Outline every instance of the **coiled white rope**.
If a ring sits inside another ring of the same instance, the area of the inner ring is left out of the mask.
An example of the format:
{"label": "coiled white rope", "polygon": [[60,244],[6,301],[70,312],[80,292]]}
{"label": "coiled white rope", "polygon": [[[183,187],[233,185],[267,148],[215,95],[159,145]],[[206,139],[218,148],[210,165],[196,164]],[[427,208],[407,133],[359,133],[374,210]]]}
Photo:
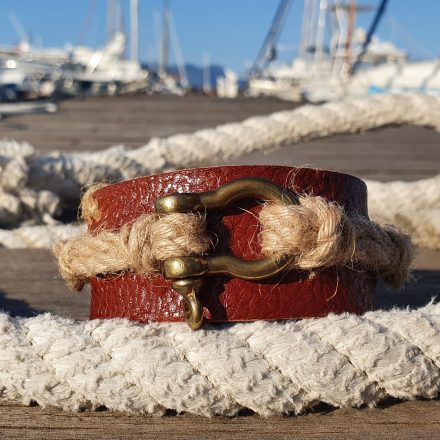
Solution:
{"label": "coiled white rope", "polygon": [[0,229],[0,246],[4,248],[13,249],[37,248],[44,249],[51,249],[54,243],[66,240],[77,235],[83,230],[85,230],[86,226],[74,223],[69,224],[44,225],[24,226],[11,230]]}
{"label": "coiled white rope", "polygon": [[396,224],[412,236],[413,242],[420,247],[436,250],[440,250],[440,173],[437,176],[412,182],[386,182],[366,181],[368,189],[368,206],[370,217],[379,223]]}
{"label": "coiled white rope", "polygon": [[230,325],[193,332],[184,324],[156,324],[142,325],[124,320],[101,320],[78,322],[48,314],[33,317],[15,319],[0,313],[0,399],[55,406],[66,410],[93,409],[103,405],[113,410],[163,415],[166,409],[203,415],[232,415],[244,407],[264,416],[285,413],[298,413],[320,402],[339,407],[373,406],[387,397],[402,399],[435,398],[440,392],[440,305],[431,304],[417,310],[377,311],[358,316],[348,314],[317,319],[282,323],[260,322]]}

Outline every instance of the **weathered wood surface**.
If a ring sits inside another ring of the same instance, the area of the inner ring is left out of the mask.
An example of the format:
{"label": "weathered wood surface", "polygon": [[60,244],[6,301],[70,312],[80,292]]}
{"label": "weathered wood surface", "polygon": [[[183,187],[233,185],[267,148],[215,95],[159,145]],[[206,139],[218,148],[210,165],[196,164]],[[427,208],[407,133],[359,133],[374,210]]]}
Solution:
{"label": "weathered wood surface", "polygon": [[130,147],[137,147],[143,145],[152,137],[163,137],[178,133],[188,132],[228,122],[235,122],[251,116],[293,108],[292,103],[275,100],[254,100],[248,99],[222,100],[200,96],[191,96],[183,98],[167,96],[126,95],[113,97],[96,97],[83,100],[78,99],[62,102],[58,112],[51,114],[33,114],[7,118],[0,121],[0,136],[29,142],[42,151],[58,149],[69,151],[99,149],[122,143]]}
{"label": "weathered wood surface", "polygon": [[159,418],[118,414],[107,412],[83,413],[64,413],[57,410],[8,404],[0,407],[0,433],[5,440],[37,439],[42,440],[58,440],[73,439],[77,440],[142,439],[167,440],[217,440],[221,439],[235,440],[340,439],[360,440],[371,439],[398,440],[423,439],[438,439],[440,432],[440,401],[423,402],[417,401],[394,404],[377,409],[341,410],[320,409],[315,412],[296,417],[279,417],[263,418],[252,416],[244,416],[232,418],[217,417],[210,419],[186,415]]}
{"label": "weathered wood surface", "polygon": [[[166,439],[236,439],[339,438],[362,439],[439,438],[440,400],[388,404],[378,409],[348,410],[332,410],[324,407],[298,417],[278,417],[266,419],[250,415],[230,419],[220,417],[208,419],[186,415],[156,418],[108,412],[82,413],[65,413],[59,410],[0,403],[0,438],[75,439],[143,438]],[[287,102],[253,100],[222,101],[199,97],[184,99],[169,97],[139,97],[133,96],[64,102],[56,115],[31,115],[0,120],[0,138],[6,137],[29,141],[42,150],[62,149],[67,150],[103,148],[120,143],[135,147],[144,144],[151,136],[165,136],[238,120],[256,114],[264,114],[293,107]],[[385,180],[396,179],[410,180],[435,175],[440,171],[440,133],[420,127],[389,127],[360,135],[343,135],[288,147],[268,155],[257,153],[241,158],[233,163],[251,163],[308,165],[347,172],[363,177]],[[28,316],[47,311],[79,319],[87,319],[89,297],[87,293],[79,295],[70,293],[58,277],[53,259],[47,250],[0,250],[0,307],[14,315]],[[378,306],[387,309],[394,305],[415,307],[425,304],[436,294],[440,295],[440,253],[423,251],[416,262],[416,283],[401,292],[392,292],[381,286],[378,291]]]}
{"label": "weathered wood surface", "polygon": [[269,154],[253,153],[232,162],[243,164],[267,164],[309,166],[352,174],[362,178],[385,181],[396,180],[414,180],[435,175],[440,172],[440,133],[428,128],[409,126],[387,127],[360,134],[344,134],[288,146]]}

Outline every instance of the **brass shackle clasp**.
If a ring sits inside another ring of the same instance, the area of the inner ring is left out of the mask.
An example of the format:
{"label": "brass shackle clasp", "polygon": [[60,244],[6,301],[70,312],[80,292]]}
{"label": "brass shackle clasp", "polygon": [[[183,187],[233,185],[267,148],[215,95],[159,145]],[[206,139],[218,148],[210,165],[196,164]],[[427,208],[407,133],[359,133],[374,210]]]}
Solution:
{"label": "brass shackle clasp", "polygon": [[[166,278],[175,280],[172,285],[174,289],[182,295],[184,299],[185,320],[192,329],[198,329],[203,323],[202,307],[196,296],[202,285],[202,276],[229,275],[233,277],[249,280],[261,280],[275,275],[284,270],[292,259],[287,257],[278,258],[274,257],[268,257],[253,261],[244,260],[231,255],[213,255],[211,256],[195,256],[173,257],[166,259],[162,265],[162,275]],[[287,205],[297,204],[297,195],[266,179],[254,177],[247,177],[234,180],[212,191],[197,193],[188,193],[174,194],[158,198],[155,203],[155,211],[160,214],[179,213],[217,209],[224,209],[236,201],[245,198],[254,198],[266,201],[280,201]]]}

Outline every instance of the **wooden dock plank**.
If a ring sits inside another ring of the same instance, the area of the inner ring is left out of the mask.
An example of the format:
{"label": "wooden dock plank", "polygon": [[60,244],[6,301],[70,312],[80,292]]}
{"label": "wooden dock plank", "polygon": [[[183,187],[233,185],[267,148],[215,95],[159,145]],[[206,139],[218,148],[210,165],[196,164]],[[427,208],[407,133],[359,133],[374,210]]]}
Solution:
{"label": "wooden dock plank", "polygon": [[13,440],[31,439],[58,440],[73,439],[77,440],[140,439],[167,440],[208,440],[212,439],[245,440],[329,439],[347,439],[354,440],[375,439],[394,440],[409,439],[437,439],[440,432],[440,400],[427,402],[421,401],[407,402],[386,406],[380,409],[342,410],[321,409],[317,412],[295,417],[279,417],[263,418],[250,415],[232,418],[216,417],[210,419],[187,415],[158,418],[146,416],[117,414],[111,412],[73,413],[64,412],[50,408],[24,407],[20,405],[8,404],[0,405],[0,432],[4,439]]}
{"label": "wooden dock plank", "polygon": [[266,154],[256,152],[225,163],[230,164],[268,164],[298,166],[308,166],[332,170],[355,175],[362,178],[386,181],[395,180],[415,180],[436,175],[440,172],[440,133],[425,127],[404,126],[402,127],[387,127],[360,134],[346,134],[300,143],[282,148]]}
{"label": "wooden dock plank", "polygon": [[59,111],[54,114],[34,114],[7,118],[0,121],[0,138],[6,137],[29,142],[42,151],[52,150],[55,144],[57,149],[66,151],[91,149],[89,142],[104,140],[108,143],[104,147],[122,143],[131,147],[137,147],[144,144],[152,137],[161,137],[182,132],[188,132],[228,122],[235,122],[251,116],[270,113],[274,111],[294,108],[292,103],[274,100],[255,100],[251,99],[223,100],[197,96],[191,96],[184,99],[171,96],[158,96],[134,95],[126,96],[92,98],[85,100],[72,100],[61,103]]}

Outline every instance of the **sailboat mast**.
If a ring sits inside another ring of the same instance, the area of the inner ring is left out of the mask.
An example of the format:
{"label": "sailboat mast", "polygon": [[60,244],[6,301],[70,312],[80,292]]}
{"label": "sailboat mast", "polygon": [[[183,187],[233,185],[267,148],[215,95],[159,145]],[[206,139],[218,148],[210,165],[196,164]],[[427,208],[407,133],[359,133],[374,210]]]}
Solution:
{"label": "sailboat mast", "polygon": [[348,7],[348,22],[346,38],[345,44],[344,65],[344,69],[343,71],[344,75],[348,75],[350,70],[351,48],[356,17],[356,0],[349,0]]}
{"label": "sailboat mast", "polygon": [[318,17],[316,38],[315,49],[315,61],[322,60],[324,52],[324,41],[325,37],[326,17],[328,5],[327,0],[320,0],[319,5],[319,12]]}
{"label": "sailboat mast", "polygon": [[114,37],[115,31],[115,20],[116,4],[116,0],[107,0],[107,42],[109,42]]}
{"label": "sailboat mast", "polygon": [[299,58],[305,58],[309,49],[310,32],[310,28],[311,4],[311,0],[304,0],[303,20],[302,21],[301,36],[300,49]]}
{"label": "sailboat mast", "polygon": [[363,58],[367,51],[372,38],[378,26],[383,15],[384,15],[388,0],[382,0],[377,10],[369,29],[365,40],[354,64],[352,65],[350,73],[352,75],[354,75],[360,66],[362,62]]}
{"label": "sailboat mast", "polygon": [[310,52],[314,52],[316,49],[315,43],[316,44],[315,38],[317,34],[318,11],[319,5],[319,0],[310,0],[310,11],[309,18],[308,35],[307,46]]}
{"label": "sailboat mast", "polygon": [[270,28],[260,49],[256,59],[249,73],[249,76],[253,76],[260,73],[267,62],[272,60],[274,53],[276,50],[275,46],[285,20],[293,0],[281,0],[276,12]]}
{"label": "sailboat mast", "polygon": [[168,11],[168,17],[169,29],[175,57],[179,73],[180,80],[181,86],[185,89],[189,88],[189,82],[187,77],[186,70],[182,53],[176,29],[171,11]]}
{"label": "sailboat mast", "polygon": [[138,49],[138,0],[130,0],[130,33],[131,31],[130,40],[130,50],[131,60],[137,62],[139,58]]}
{"label": "sailboat mast", "polygon": [[161,73],[165,73],[168,66],[169,54],[169,49],[170,27],[170,17],[169,0],[164,0],[163,16],[162,31],[162,35],[160,57],[160,64],[159,69]]}

